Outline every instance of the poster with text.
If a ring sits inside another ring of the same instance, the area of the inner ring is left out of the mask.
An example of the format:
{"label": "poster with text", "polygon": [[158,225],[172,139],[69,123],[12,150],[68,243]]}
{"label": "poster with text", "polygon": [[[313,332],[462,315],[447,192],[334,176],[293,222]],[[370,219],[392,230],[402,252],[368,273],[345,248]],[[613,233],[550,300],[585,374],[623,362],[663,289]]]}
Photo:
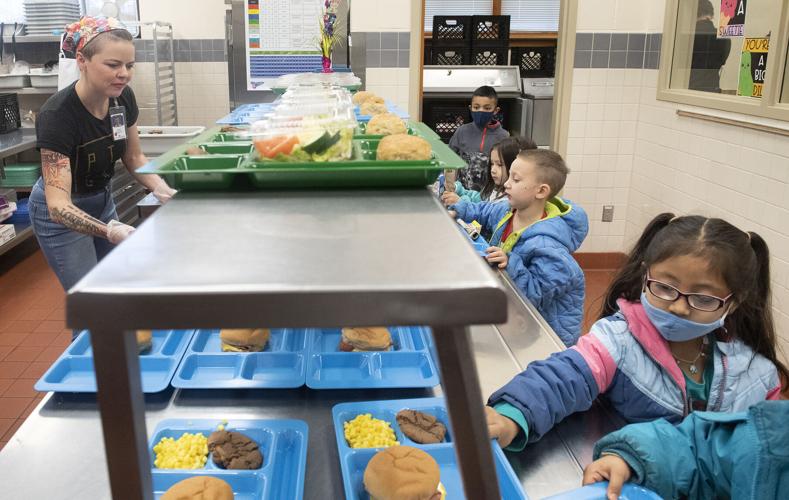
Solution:
{"label": "poster with text", "polygon": [[744,36],[744,30],[747,6],[747,0],[721,0],[720,19],[719,30],[718,34],[719,38],[737,37]]}
{"label": "poster with text", "polygon": [[766,67],[769,47],[769,38],[745,38],[742,51],[740,69],[738,91],[738,95],[761,98],[767,69]]}
{"label": "poster with text", "polygon": [[273,81],[281,75],[293,73],[312,72],[321,68],[321,53],[318,47],[319,27],[323,4],[323,0],[245,0],[245,31],[247,66],[247,90],[269,90]]}

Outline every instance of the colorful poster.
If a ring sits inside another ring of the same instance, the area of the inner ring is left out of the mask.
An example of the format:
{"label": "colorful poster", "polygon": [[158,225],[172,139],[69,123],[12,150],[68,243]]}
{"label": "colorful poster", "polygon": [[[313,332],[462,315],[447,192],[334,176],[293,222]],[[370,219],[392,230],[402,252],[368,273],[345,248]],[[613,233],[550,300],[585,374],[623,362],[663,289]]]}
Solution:
{"label": "colorful poster", "polygon": [[323,0],[245,0],[245,28],[247,67],[247,90],[268,90],[272,81],[283,74],[314,71],[321,69],[321,53],[318,47],[319,29],[323,4]]}
{"label": "colorful poster", "polygon": [[744,30],[747,6],[747,0],[721,0],[720,19],[718,37],[722,38],[737,37],[744,36]]}
{"label": "colorful poster", "polygon": [[738,91],[738,95],[761,98],[767,69],[766,67],[769,47],[769,38],[745,38],[741,58]]}

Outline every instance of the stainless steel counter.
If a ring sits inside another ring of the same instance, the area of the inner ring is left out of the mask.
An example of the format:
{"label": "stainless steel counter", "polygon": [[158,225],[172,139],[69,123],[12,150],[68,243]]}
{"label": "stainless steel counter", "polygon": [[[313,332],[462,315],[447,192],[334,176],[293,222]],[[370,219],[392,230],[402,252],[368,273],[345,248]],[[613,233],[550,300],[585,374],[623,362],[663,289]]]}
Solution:
{"label": "stainless steel counter", "polygon": [[[110,498],[101,426],[95,395],[49,394],[0,453],[0,475],[7,498],[90,499]],[[167,418],[297,418],[305,420],[310,429],[305,500],[344,498],[338,455],[334,441],[331,408],[339,402],[428,397],[442,393],[438,387],[433,390],[316,391],[304,388],[295,390],[219,391],[172,390],[146,397],[146,422],[149,436],[160,420]],[[507,454],[527,493],[532,500],[580,486],[583,466],[591,460],[591,446],[599,437],[621,425],[619,419],[602,407],[596,405],[590,412],[569,418],[539,442],[529,446],[522,454]],[[529,361],[543,358],[563,348],[560,341],[526,302],[505,282],[510,318],[505,326],[472,326],[471,335],[482,392],[485,397],[508,381]]]}
{"label": "stainless steel counter", "polygon": [[36,141],[36,133],[34,128],[21,128],[12,132],[0,134],[0,159],[16,154],[35,147]]}

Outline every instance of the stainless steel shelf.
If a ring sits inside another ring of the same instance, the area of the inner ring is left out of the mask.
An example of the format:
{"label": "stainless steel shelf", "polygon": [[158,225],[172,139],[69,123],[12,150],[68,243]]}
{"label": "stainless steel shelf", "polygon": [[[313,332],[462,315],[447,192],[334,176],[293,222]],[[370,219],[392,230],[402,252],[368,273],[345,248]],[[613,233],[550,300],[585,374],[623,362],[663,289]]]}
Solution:
{"label": "stainless steel shelf", "polygon": [[34,128],[22,128],[4,134],[0,134],[0,159],[8,157],[35,147],[36,141],[36,133]]}
{"label": "stainless steel shelf", "polygon": [[[56,42],[60,42],[60,35],[19,35],[15,37],[17,43],[33,43]],[[12,43],[12,36],[10,33],[6,32],[3,37],[4,43]]]}
{"label": "stainless steel shelf", "polygon": [[128,330],[140,328],[285,327],[321,327],[383,325],[432,325],[440,367],[442,384],[455,436],[455,449],[467,497],[483,500],[499,498],[498,484],[485,479],[496,476],[486,428],[478,424],[485,419],[468,325],[505,323],[507,312],[506,294],[500,282],[464,239],[442,207],[427,189],[394,191],[261,192],[196,194],[180,193],[157,212],[67,293],[67,320],[70,327],[90,327],[111,493],[119,497],[151,498],[152,488],[136,342]]}
{"label": "stainless steel shelf", "polygon": [[[79,328],[134,329],[138,328],[247,327],[263,322],[270,327],[363,326],[373,324],[459,325],[499,323],[507,316],[502,287],[487,265],[467,246],[444,210],[426,189],[407,191],[383,191],[202,194],[182,193],[162,208],[128,240],[97,265],[91,273],[70,290],[67,298],[69,326]],[[111,317],[95,313],[98,307],[113,311]]]}
{"label": "stainless steel shelf", "polygon": [[14,224],[16,234],[14,238],[0,245],[0,255],[2,255],[14,248],[18,245],[25,241],[33,235],[32,225],[28,223],[29,224]]}
{"label": "stainless steel shelf", "polygon": [[21,95],[51,95],[57,92],[57,87],[22,87],[20,88],[0,89],[0,93],[15,93]]}

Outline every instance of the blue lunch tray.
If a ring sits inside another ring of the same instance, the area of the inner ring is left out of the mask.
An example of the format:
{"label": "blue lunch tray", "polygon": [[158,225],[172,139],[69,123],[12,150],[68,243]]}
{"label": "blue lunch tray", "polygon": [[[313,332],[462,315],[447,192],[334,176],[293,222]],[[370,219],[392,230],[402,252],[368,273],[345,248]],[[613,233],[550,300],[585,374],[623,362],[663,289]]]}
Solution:
{"label": "blue lunch tray", "polygon": [[[464,499],[461,476],[456,460],[452,433],[449,427],[449,420],[443,397],[415,399],[346,403],[336,405],[332,412],[344,486],[347,500],[368,500],[369,496],[363,487],[363,475],[368,462],[382,448],[350,448],[344,437],[343,423],[352,419],[361,414],[370,413],[373,417],[389,422],[400,444],[418,448],[430,454],[439,464],[442,483],[447,491],[447,499],[455,500]],[[447,427],[446,442],[437,444],[417,444],[404,436],[396,422],[396,413],[404,409],[412,409],[432,414]],[[528,500],[514,472],[499,446],[492,440],[492,446],[500,490],[503,499],[510,500],[516,499]]]}
{"label": "blue lunch tray", "polygon": [[[77,338],[52,365],[35,385],[36,390],[42,392],[82,392],[89,393],[97,391],[89,331],[85,330]],[[152,336],[152,347],[150,351],[140,355],[140,363],[143,393],[161,392],[167,388],[194,333],[194,330],[154,330]]]}
{"label": "blue lunch tray", "polygon": [[[404,120],[408,120],[410,117],[408,113],[397,106],[390,101],[386,100],[385,104],[389,112],[395,115]],[[357,121],[362,122],[368,122],[372,117],[372,115],[365,115],[360,113],[360,107],[355,105],[355,113]]]}
{"label": "blue lunch tray", "polygon": [[250,124],[256,121],[263,119],[265,115],[271,111],[273,107],[273,103],[251,103],[249,104],[243,104],[239,106],[230,113],[216,121],[215,123],[221,125],[233,125]]}
{"label": "blue lunch tray", "polygon": [[341,339],[341,329],[314,330],[312,335],[307,358],[306,385],[313,389],[412,388],[433,387],[439,384],[438,370],[431,356],[428,337],[429,329],[422,327],[388,327],[392,337],[393,345],[390,351],[352,352],[341,352],[338,347]]}
{"label": "blue lunch tray", "polygon": [[[606,490],[608,486],[608,482],[600,482],[546,498],[545,500],[607,500]],[[661,500],[660,496],[648,489],[631,483],[625,483],[620,494],[620,500]]]}
{"label": "blue lunch tray", "polygon": [[305,354],[310,330],[294,330],[272,329],[269,342],[263,351],[244,353],[222,351],[219,330],[198,330],[189,346],[188,350],[172,381],[173,387],[196,389],[227,388],[296,388],[304,385],[306,366]]}
{"label": "blue lunch tray", "polygon": [[299,500],[303,498],[308,438],[308,425],[302,420],[231,420],[225,426],[226,430],[240,432],[257,443],[263,456],[263,464],[259,470],[225,470],[213,463],[210,452],[204,469],[159,469],[154,467],[155,454],[152,448],[164,437],[180,438],[181,434],[202,432],[207,439],[221,422],[217,420],[197,419],[167,419],[158,424],[149,443],[149,449],[155,498],[158,499],[175,483],[193,476],[212,476],[226,481],[232,488],[236,500],[266,499],[279,500]]}

